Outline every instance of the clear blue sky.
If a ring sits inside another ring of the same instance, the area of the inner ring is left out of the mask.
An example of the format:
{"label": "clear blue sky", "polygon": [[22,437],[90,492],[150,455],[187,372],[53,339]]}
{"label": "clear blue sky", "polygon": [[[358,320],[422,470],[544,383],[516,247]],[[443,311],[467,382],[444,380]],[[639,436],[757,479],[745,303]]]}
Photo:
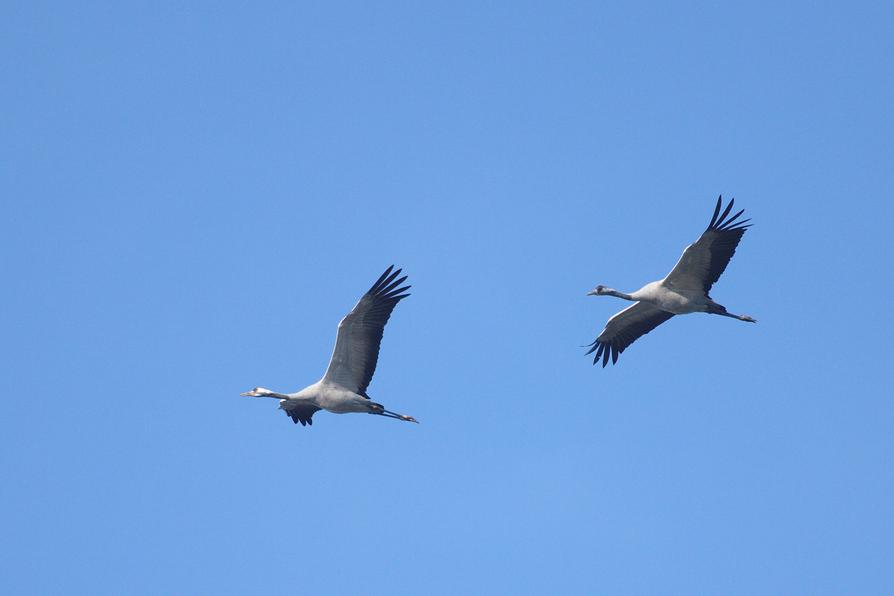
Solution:
{"label": "clear blue sky", "polygon": [[[4,429],[0,437],[0,591],[5,593],[606,594],[891,594],[894,541],[894,400],[890,388],[894,131],[894,13],[888,3],[380,3],[82,3],[4,2],[0,8],[0,174],[3,218],[0,314]],[[582,349],[624,302],[584,295],[599,282],[628,291],[665,274],[706,225],[718,193],[735,199],[756,222],[712,295],[732,310],[756,316],[757,326],[700,314],[674,319],[628,349],[616,368],[594,368]],[[370,394],[389,408],[419,417],[419,426],[370,416],[317,414],[313,428],[296,427],[271,401],[238,397],[255,384],[291,392],[319,379],[329,359],[337,321],[391,262],[406,268],[415,289],[390,320]]]}

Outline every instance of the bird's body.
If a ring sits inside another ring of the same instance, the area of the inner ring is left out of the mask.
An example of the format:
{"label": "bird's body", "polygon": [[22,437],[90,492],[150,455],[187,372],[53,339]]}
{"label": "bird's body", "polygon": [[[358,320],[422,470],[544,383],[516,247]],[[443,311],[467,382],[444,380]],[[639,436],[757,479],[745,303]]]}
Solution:
{"label": "bird's body", "polygon": [[373,402],[366,398],[335,383],[322,380],[290,395],[287,399],[281,400],[281,407],[287,410],[291,407],[300,405],[311,406],[326,410],[332,413],[371,412],[370,406]]}
{"label": "bird's body", "polygon": [[664,285],[663,280],[649,283],[638,290],[630,294],[631,300],[652,304],[662,310],[675,314],[686,314],[694,312],[706,312],[708,301],[704,295],[681,292]]}
{"label": "bird's body", "polygon": [[595,353],[594,364],[601,358],[604,367],[610,359],[616,364],[619,355],[632,343],[675,315],[702,312],[730,317],[749,322],[756,322],[751,316],[731,314],[709,296],[710,289],[724,271],[745,231],[751,225],[746,220],[735,222],[744,210],[727,219],[734,203],[732,199],[721,215],[722,198],[718,199],[710,225],[696,242],[688,246],[671,272],[661,280],[652,282],[629,294],[599,285],[587,295],[610,295],[634,302],[634,304],[611,317],[587,353]]}
{"label": "bird's body", "polygon": [[398,287],[406,280],[406,276],[396,279],[402,270],[393,271],[393,266],[388,268],[351,311],[339,323],[335,349],[324,377],[319,381],[295,393],[283,394],[259,387],[241,394],[245,396],[280,398],[280,406],[295,423],[312,424],[312,415],[321,409],[335,414],[354,413],[367,413],[385,416],[411,422],[417,422],[413,417],[388,411],[382,405],[372,401],[365,391],[376,368],[379,349],[385,325],[398,302],[410,294],[403,293],[411,286]]}

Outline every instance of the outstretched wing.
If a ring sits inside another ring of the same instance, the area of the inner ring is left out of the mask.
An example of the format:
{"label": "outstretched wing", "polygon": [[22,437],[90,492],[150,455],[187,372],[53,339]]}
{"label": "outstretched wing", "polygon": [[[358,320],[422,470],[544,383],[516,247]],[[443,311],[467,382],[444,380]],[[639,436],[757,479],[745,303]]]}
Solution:
{"label": "outstretched wing", "polygon": [[748,219],[736,222],[744,209],[727,218],[734,204],[733,198],[721,214],[722,198],[719,197],[710,224],[698,240],[686,248],[682,256],[669,274],[664,278],[663,283],[674,289],[685,291],[699,291],[708,294],[712,286],[719,278],[726,268],[747,228],[751,226]]}
{"label": "outstretched wing", "polygon": [[290,406],[287,403],[283,408],[286,413],[293,421],[296,424],[300,422],[303,426],[313,424],[312,419],[313,414],[321,409],[315,406],[308,404],[301,404]]}
{"label": "outstretched wing", "polygon": [[406,276],[396,279],[401,269],[392,272],[393,264],[381,276],[347,316],[339,323],[336,343],[331,360],[323,380],[336,383],[349,390],[364,395],[375,371],[384,328],[398,302],[410,294],[405,293],[411,286],[398,287],[406,280]]}
{"label": "outstretched wing", "polygon": [[657,326],[671,318],[674,314],[660,309],[650,304],[642,302],[637,302],[616,314],[609,319],[604,329],[591,345],[587,355],[595,352],[594,365],[602,358],[602,366],[605,367],[610,356],[613,364],[617,363],[618,355],[637,339],[653,330]]}

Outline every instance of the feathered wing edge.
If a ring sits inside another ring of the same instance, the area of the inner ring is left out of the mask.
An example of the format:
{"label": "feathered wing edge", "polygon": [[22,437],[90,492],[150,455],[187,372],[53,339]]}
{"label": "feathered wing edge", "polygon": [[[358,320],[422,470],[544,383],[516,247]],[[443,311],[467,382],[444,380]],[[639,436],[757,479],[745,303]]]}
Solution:
{"label": "feathered wing edge", "polygon": [[728,218],[736,199],[732,198],[721,214],[722,196],[719,195],[711,221],[702,236],[709,238],[710,263],[704,283],[704,290],[707,295],[714,284],[718,281],[731,260],[746,230],[753,225],[750,218],[737,221],[744,212],[744,208]]}
{"label": "feathered wing edge", "polygon": [[374,306],[369,310],[382,309],[382,321],[375,338],[376,344],[376,349],[364,372],[364,377],[359,384],[359,394],[369,399],[366,390],[376,369],[382,336],[384,332],[384,328],[398,302],[410,295],[407,291],[413,286],[410,285],[399,287],[406,280],[408,276],[397,277],[401,274],[402,269],[394,270],[394,265],[390,265],[386,270],[365,294],[364,298],[369,297],[374,300]]}
{"label": "feathered wing edge", "polygon": [[398,288],[398,286],[406,280],[408,276],[403,276],[398,279],[394,279],[402,272],[402,269],[393,270],[395,265],[390,265],[386,270],[365,294],[380,300],[392,300],[396,302],[410,295],[406,290],[411,289],[410,285]]}
{"label": "feathered wing edge", "polygon": [[621,326],[609,337],[602,339],[615,318],[632,309],[646,303],[638,302],[611,318],[606,326],[594,342],[589,345],[590,349],[585,353],[588,355],[595,352],[593,363],[595,365],[601,358],[603,369],[607,364],[610,357],[612,364],[616,364],[619,356],[628,347],[639,338],[648,333],[661,324],[672,318],[675,314],[646,305],[655,312],[637,313],[629,313],[639,315],[639,319],[635,321],[625,321],[621,320],[617,323]]}
{"label": "feathered wing edge", "polygon": [[719,195],[711,221],[706,230],[725,231],[730,231],[752,227],[747,222],[751,221],[750,218],[737,222],[736,221],[744,212],[744,208],[731,217],[727,218],[728,214],[732,209],[735,199],[731,199],[729,203],[721,215],[719,215],[722,204],[722,195]]}
{"label": "feathered wing edge", "polygon": [[324,379],[333,380],[367,398],[366,389],[376,369],[381,341],[384,333],[384,329],[397,303],[410,294],[406,292],[411,286],[401,286],[408,276],[398,277],[402,271],[391,265],[386,270],[360,299],[351,311],[339,323],[335,346]]}

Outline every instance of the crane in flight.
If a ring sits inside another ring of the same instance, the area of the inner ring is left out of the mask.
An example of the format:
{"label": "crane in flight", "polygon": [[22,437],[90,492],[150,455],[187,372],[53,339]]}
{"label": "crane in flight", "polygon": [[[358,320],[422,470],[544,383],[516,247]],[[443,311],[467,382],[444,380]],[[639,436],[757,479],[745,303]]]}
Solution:
{"label": "crane in flight", "polygon": [[611,317],[602,331],[591,345],[587,354],[595,353],[593,365],[601,359],[604,368],[610,358],[614,365],[620,354],[635,341],[675,315],[702,312],[720,315],[754,323],[755,319],[749,316],[733,314],[710,297],[709,292],[726,268],[749,224],[750,219],[737,221],[745,209],[728,218],[734,203],[733,198],[721,214],[722,198],[719,196],[710,224],[697,241],[687,247],[670,273],[661,280],[652,282],[629,294],[599,285],[586,295],[613,296],[635,303]]}
{"label": "crane in flight", "polygon": [[270,397],[280,399],[280,407],[296,424],[311,425],[314,413],[322,409],[339,414],[355,412],[373,414],[410,422],[418,422],[414,417],[389,411],[380,404],[372,401],[366,391],[375,371],[384,328],[398,302],[410,294],[405,293],[411,286],[398,287],[406,280],[406,276],[398,278],[401,268],[393,272],[393,265],[386,270],[346,316],[339,323],[335,347],[327,371],[321,380],[295,393],[288,394],[278,393],[262,387],[257,387],[240,395],[252,397]]}

